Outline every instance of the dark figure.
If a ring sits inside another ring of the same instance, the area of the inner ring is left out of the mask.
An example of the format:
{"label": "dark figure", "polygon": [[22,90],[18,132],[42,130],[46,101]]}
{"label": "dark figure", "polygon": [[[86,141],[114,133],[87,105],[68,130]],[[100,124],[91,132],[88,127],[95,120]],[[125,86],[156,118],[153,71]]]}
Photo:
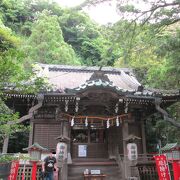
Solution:
{"label": "dark figure", "polygon": [[55,167],[56,171],[58,171],[58,169],[56,165],[56,158],[54,157],[52,152],[50,152],[50,154],[45,158],[43,163],[42,166],[42,171],[44,175],[44,180],[54,180],[53,174],[54,170]]}

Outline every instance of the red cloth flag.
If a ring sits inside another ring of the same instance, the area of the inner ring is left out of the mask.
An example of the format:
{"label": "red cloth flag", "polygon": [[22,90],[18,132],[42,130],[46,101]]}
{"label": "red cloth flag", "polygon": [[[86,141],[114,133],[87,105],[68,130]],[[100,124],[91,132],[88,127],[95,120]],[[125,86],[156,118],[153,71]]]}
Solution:
{"label": "red cloth flag", "polygon": [[19,165],[19,161],[13,161],[11,165],[11,169],[10,174],[8,178],[8,180],[16,180],[18,173]]}
{"label": "red cloth flag", "polygon": [[168,165],[167,160],[165,155],[160,155],[158,156],[154,156],[156,164],[156,167],[158,172],[159,180],[170,180],[171,178],[170,179],[170,174]]}
{"label": "red cloth flag", "polygon": [[173,161],[172,166],[173,166],[174,180],[180,180],[180,161],[176,160],[178,161]]}
{"label": "red cloth flag", "polygon": [[38,163],[34,162],[33,163],[32,169],[31,180],[36,180],[36,176],[37,168],[37,164]]}

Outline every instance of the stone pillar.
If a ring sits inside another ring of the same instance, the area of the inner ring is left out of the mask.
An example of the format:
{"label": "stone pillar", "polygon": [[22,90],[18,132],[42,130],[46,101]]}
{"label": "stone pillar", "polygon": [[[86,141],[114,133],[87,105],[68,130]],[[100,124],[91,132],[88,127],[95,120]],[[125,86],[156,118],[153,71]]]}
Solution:
{"label": "stone pillar", "polygon": [[60,136],[56,138],[58,141],[56,151],[57,160],[57,164],[59,169],[59,180],[67,180],[68,176],[68,170],[67,161],[69,150],[70,149],[69,146],[70,142],[69,133],[69,125],[68,121],[61,116],[61,113],[59,113],[58,117],[58,121],[59,119],[61,125]]}
{"label": "stone pillar", "polygon": [[56,150],[57,166],[59,169],[59,180],[67,180],[68,176],[67,158],[67,144],[65,139],[61,138],[57,144]]}
{"label": "stone pillar", "polygon": [[[67,119],[65,119],[62,117],[60,108],[58,108],[57,111],[56,119],[59,121],[60,121],[61,126],[60,132],[60,136],[56,138],[58,141],[56,151],[57,164],[59,169],[59,180],[67,180],[68,176],[68,169],[67,162],[68,154],[70,150],[70,146],[69,129],[69,124]],[[64,147],[64,151],[63,149]]]}

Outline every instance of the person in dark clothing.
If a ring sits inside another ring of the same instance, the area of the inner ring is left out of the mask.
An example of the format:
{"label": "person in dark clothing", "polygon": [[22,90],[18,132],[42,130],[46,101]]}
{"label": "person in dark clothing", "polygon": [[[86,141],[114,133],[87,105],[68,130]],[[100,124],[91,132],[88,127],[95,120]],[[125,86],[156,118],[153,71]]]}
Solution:
{"label": "person in dark clothing", "polygon": [[54,180],[53,176],[54,168],[55,168],[57,172],[58,170],[58,169],[56,165],[56,159],[53,155],[53,152],[49,152],[51,153],[45,158],[43,163],[42,166],[42,171],[45,175],[44,180]]}

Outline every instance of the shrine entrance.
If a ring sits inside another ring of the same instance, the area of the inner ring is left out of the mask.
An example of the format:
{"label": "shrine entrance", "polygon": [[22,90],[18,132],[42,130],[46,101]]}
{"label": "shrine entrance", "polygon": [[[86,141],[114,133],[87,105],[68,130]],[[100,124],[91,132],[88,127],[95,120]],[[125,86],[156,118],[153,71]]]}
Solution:
{"label": "shrine entrance", "polygon": [[71,150],[72,158],[107,158],[108,156],[107,136],[107,129],[102,128],[98,128],[90,127],[91,126],[84,128],[73,127],[71,130]]}

